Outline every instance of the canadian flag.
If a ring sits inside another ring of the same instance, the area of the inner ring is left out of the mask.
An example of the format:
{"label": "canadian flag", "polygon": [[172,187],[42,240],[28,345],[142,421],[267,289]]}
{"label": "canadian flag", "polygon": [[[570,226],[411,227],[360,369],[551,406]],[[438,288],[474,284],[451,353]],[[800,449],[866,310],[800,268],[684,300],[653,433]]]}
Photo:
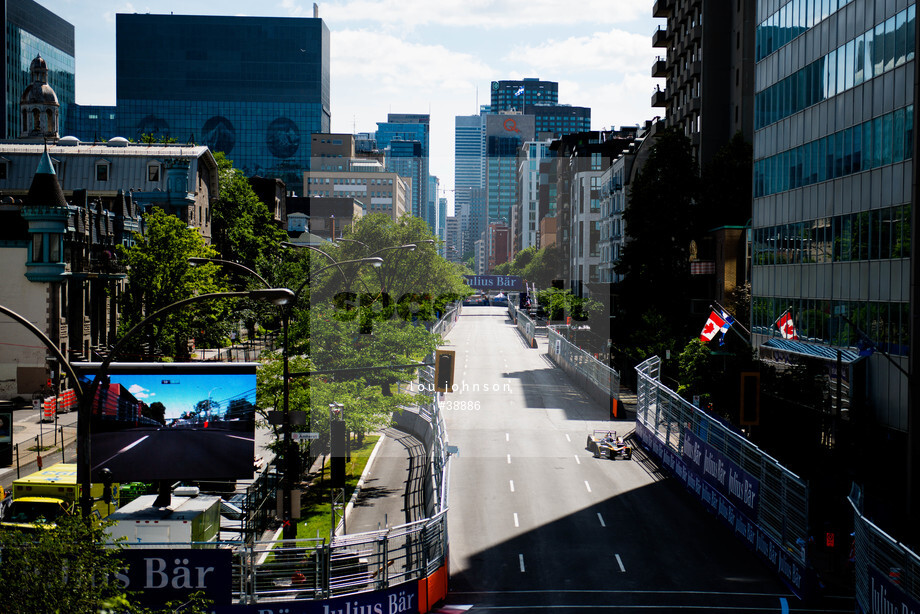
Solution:
{"label": "canadian flag", "polygon": [[721,329],[725,324],[725,320],[718,314],[714,311],[712,311],[701,333],[700,338],[701,342],[707,342],[713,339],[713,338]]}
{"label": "canadian flag", "polygon": [[775,322],[775,323],[784,339],[798,340],[798,336],[791,315],[787,309]]}

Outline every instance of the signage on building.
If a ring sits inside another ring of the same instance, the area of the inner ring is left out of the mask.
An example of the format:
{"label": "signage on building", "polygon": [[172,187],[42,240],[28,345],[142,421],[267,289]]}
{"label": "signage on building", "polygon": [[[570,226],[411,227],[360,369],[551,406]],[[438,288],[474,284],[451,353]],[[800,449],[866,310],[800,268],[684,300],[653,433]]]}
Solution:
{"label": "signage on building", "polygon": [[524,283],[522,278],[518,276],[496,275],[465,275],[467,285],[473,288],[483,290],[510,291],[525,291]]}

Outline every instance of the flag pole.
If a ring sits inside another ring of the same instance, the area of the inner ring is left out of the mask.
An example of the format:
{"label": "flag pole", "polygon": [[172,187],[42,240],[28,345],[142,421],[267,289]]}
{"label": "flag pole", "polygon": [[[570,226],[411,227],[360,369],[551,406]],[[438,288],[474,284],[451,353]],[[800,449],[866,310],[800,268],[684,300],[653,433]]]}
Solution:
{"label": "flag pole", "polygon": [[[750,347],[752,347],[751,335],[750,331],[737,321],[730,311],[721,306],[717,301],[713,300],[713,302],[720,311],[729,315],[732,316],[732,322],[728,329],[733,330],[736,325],[740,326],[744,332],[748,334],[748,338],[745,338],[741,333],[736,330],[734,332]],[[709,309],[715,310],[712,304]]]}

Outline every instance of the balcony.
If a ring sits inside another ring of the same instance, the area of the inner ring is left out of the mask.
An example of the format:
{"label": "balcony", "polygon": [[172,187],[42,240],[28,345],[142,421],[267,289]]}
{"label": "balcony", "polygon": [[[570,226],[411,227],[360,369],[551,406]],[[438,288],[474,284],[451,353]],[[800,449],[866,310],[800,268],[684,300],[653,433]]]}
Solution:
{"label": "balcony", "polygon": [[667,96],[665,90],[657,89],[653,94],[651,101],[651,107],[667,107]]}
{"label": "balcony", "polygon": [[669,68],[667,62],[663,59],[659,57],[654,62],[652,68],[652,77],[659,78],[664,78],[668,76],[669,72]]}
{"label": "balcony", "polygon": [[698,24],[690,29],[690,40],[696,42],[700,40],[702,35],[702,25]]}
{"label": "balcony", "polygon": [[656,0],[653,7],[653,17],[660,18],[667,18],[672,16],[674,4],[674,0]]}
{"label": "balcony", "polygon": [[667,48],[670,44],[672,38],[671,36],[671,32],[665,28],[659,28],[653,33],[652,46],[658,48]]}

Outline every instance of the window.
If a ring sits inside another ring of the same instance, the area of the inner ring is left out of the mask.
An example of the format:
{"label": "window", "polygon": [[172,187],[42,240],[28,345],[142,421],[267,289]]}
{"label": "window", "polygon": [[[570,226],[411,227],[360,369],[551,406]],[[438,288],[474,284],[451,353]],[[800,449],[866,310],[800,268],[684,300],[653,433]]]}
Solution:
{"label": "window", "polygon": [[109,165],[106,163],[96,163],[96,181],[104,182],[109,180]]}
{"label": "window", "polygon": [[2,180],[7,179],[7,168],[8,162],[5,160],[0,160],[0,180]]}
{"label": "window", "polygon": [[148,180],[150,182],[160,182],[160,166],[157,164],[152,164],[147,166]]}
{"label": "window", "polygon": [[32,262],[37,263],[44,262],[43,243],[43,235],[39,233],[32,234]]}

